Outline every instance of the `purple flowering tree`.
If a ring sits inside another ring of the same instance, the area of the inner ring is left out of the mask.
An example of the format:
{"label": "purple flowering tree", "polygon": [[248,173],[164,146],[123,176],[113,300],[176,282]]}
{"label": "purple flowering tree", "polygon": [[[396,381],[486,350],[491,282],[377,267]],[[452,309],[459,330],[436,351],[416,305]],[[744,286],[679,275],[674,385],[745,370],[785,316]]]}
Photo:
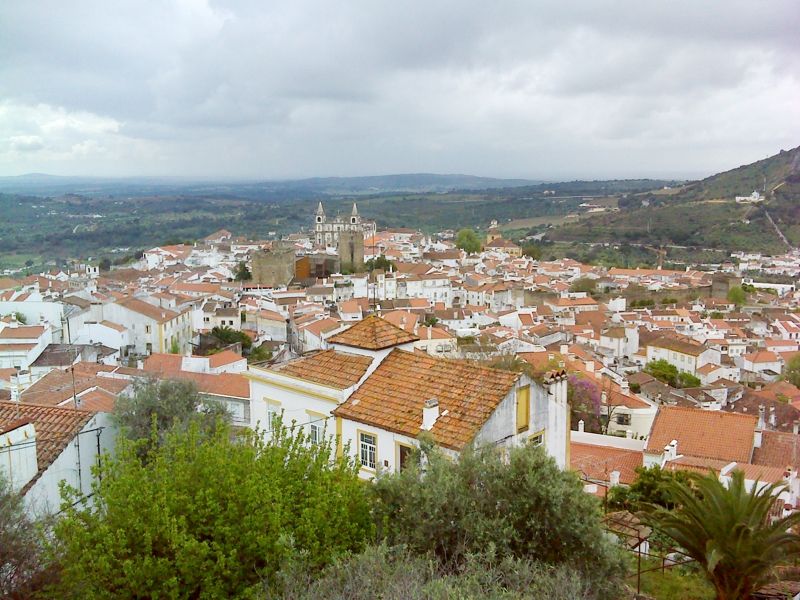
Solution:
{"label": "purple flowering tree", "polygon": [[587,378],[571,375],[568,380],[568,399],[571,405],[571,428],[576,431],[578,427],[578,421],[583,420],[585,432],[602,433],[602,424],[601,415],[602,411],[601,390],[598,384]]}

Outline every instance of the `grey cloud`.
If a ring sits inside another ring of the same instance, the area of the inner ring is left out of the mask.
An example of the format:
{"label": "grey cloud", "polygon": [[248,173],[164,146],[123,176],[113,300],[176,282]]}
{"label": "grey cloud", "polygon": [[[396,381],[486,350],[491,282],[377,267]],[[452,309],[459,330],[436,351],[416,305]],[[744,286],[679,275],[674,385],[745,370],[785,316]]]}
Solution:
{"label": "grey cloud", "polygon": [[[50,157],[38,167],[20,151],[0,156],[0,172],[105,170],[110,174],[208,174],[274,177],[301,175],[354,174],[419,170],[536,177],[633,175],[707,171],[799,143],[800,43],[797,38],[798,12],[793,0],[770,2],[734,0],[721,4],[691,2],[502,2],[457,1],[389,3],[359,0],[335,3],[311,0],[273,2],[180,0],[158,2],[79,0],[77,2],[0,3],[0,99],[12,107],[0,115],[0,132],[10,136],[38,135],[51,153],[26,153]],[[35,120],[34,132],[23,130],[23,120]]]}

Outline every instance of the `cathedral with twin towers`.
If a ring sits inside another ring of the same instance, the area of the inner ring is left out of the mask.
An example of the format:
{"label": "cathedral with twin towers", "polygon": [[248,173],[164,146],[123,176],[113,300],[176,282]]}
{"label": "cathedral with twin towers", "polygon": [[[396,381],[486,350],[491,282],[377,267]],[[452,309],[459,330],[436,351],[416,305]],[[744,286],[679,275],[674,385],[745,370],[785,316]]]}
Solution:
{"label": "cathedral with twin towers", "polygon": [[321,201],[317,209],[315,217],[315,242],[318,246],[333,247],[338,247],[339,243],[339,234],[342,232],[349,232],[358,233],[365,238],[370,238],[374,236],[376,232],[376,223],[368,221],[363,221],[358,212],[356,203],[353,203],[352,210],[349,216],[345,217],[340,215],[330,219],[326,215]]}

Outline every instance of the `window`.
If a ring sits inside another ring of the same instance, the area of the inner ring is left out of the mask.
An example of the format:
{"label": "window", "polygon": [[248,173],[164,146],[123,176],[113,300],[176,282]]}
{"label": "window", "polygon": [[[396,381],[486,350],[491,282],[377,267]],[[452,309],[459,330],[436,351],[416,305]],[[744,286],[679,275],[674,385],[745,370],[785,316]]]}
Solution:
{"label": "window", "polygon": [[544,441],[544,433],[539,433],[528,438],[528,444],[532,446],[541,446]]}
{"label": "window", "polygon": [[280,402],[265,398],[267,423],[261,425],[268,431],[273,430],[273,423],[275,419],[281,417],[281,407]]}
{"label": "window", "polygon": [[516,402],[516,413],[517,433],[519,433],[527,430],[529,426],[530,408],[530,386],[525,386],[517,389]]}
{"label": "window", "polygon": [[361,433],[359,435],[360,457],[361,466],[370,469],[376,469],[376,436],[371,434]]}
{"label": "window", "polygon": [[145,325],[145,332],[146,334],[150,334],[151,332],[151,326],[149,325]]}
{"label": "window", "polygon": [[631,424],[631,416],[628,412],[628,414],[620,414],[616,415],[616,423],[619,425],[625,425],[627,426]]}
{"label": "window", "polygon": [[411,459],[412,448],[408,446],[402,444],[398,444],[398,471],[402,471],[409,465],[410,457]]}
{"label": "window", "polygon": [[313,422],[309,424],[309,429],[308,433],[309,437],[309,441],[313,444],[319,444],[322,440],[322,422]]}

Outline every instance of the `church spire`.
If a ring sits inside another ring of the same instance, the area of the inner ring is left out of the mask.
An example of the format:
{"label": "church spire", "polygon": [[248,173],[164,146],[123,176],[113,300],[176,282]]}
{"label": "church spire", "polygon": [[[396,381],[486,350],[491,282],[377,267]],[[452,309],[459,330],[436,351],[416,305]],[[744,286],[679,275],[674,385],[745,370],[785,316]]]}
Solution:
{"label": "church spire", "polygon": [[358,212],[356,203],[354,201],[352,209],[351,216],[356,217],[358,216]]}
{"label": "church spire", "polygon": [[323,206],[321,200],[318,205],[318,207],[316,211],[316,215],[320,216],[324,216],[325,215]]}

